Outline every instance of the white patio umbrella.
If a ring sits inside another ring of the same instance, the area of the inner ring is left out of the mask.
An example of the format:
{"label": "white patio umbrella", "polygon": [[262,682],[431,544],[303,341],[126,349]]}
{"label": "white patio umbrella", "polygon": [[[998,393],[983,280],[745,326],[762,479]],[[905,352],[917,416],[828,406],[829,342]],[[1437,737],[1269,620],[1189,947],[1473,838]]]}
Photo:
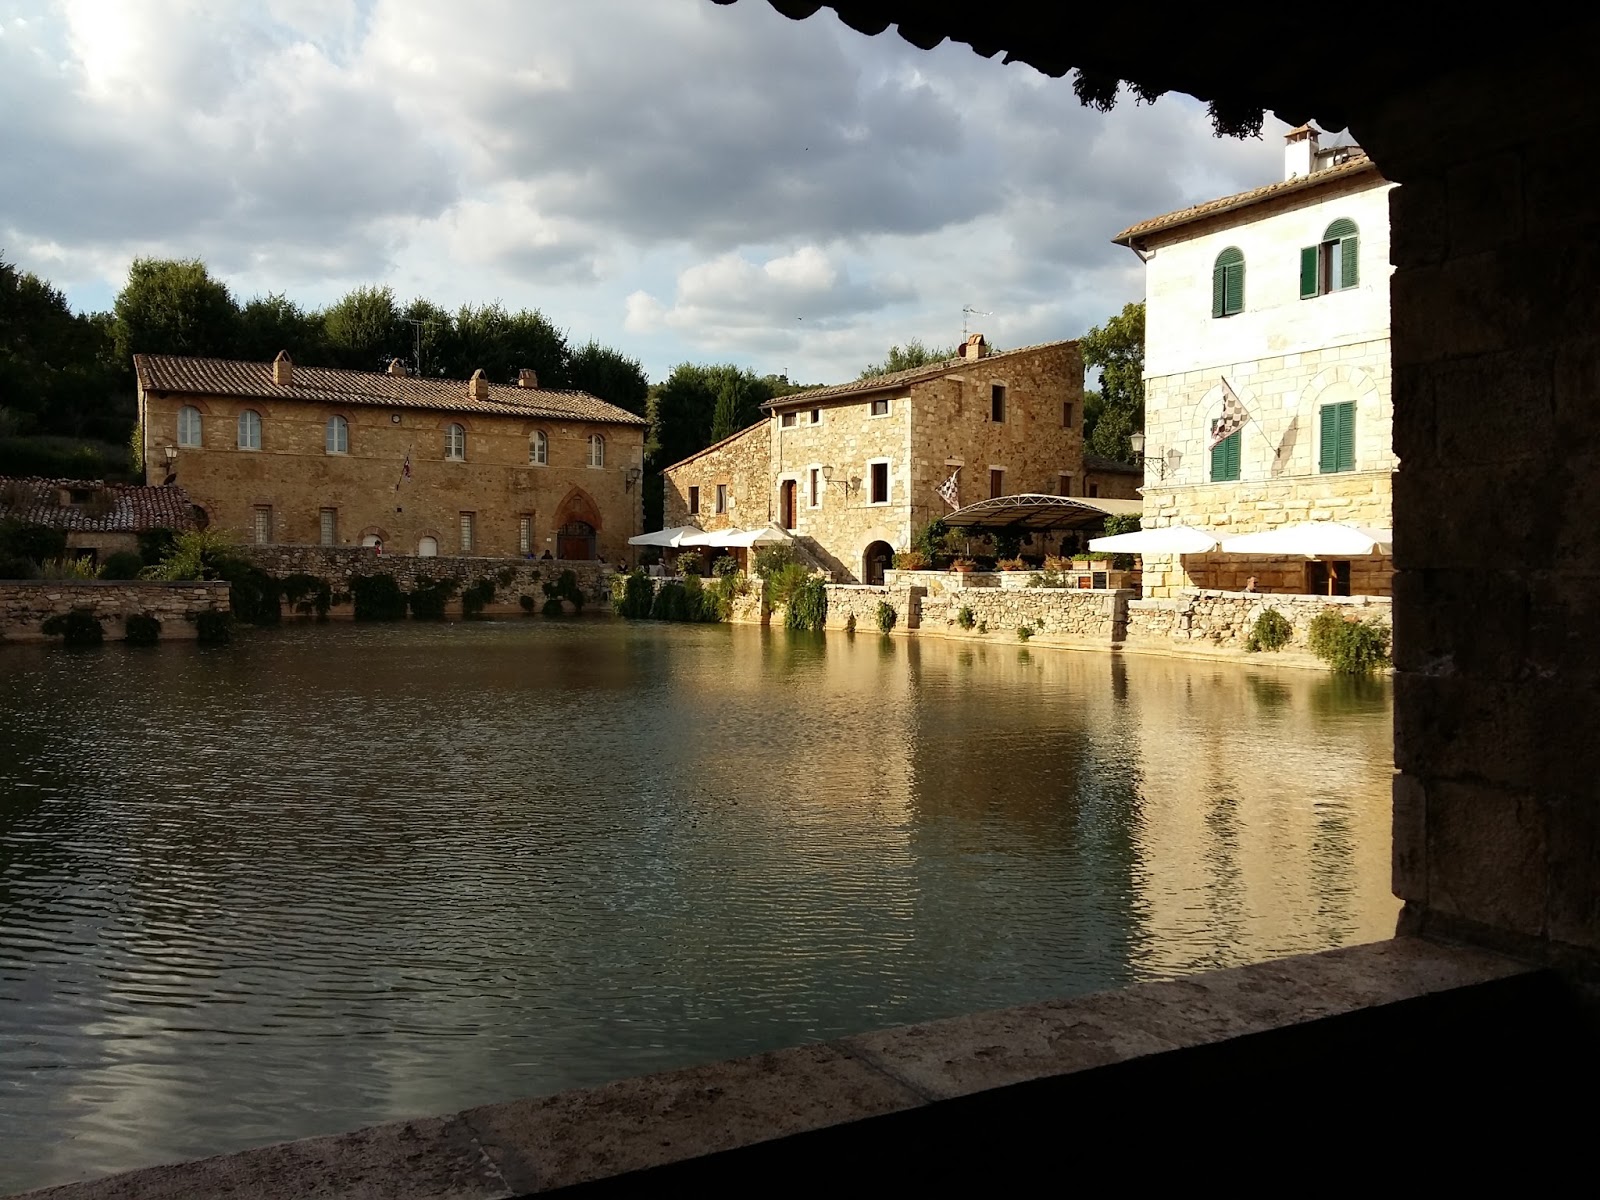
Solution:
{"label": "white patio umbrella", "polygon": [[1176,525],[1094,538],[1089,541],[1089,550],[1097,552],[1152,554],[1185,554],[1210,552],[1218,546],[1218,540],[1213,533],[1187,526]]}
{"label": "white patio umbrella", "polygon": [[761,529],[748,529],[730,528],[702,533],[698,531],[684,538],[679,544],[683,546],[705,546],[723,548],[748,547],[787,540],[785,535],[774,527],[769,526]]}
{"label": "white patio umbrella", "polygon": [[638,546],[650,546],[674,548],[684,544],[685,539],[702,532],[697,526],[682,526],[669,528],[629,537],[628,544]]}
{"label": "white patio umbrella", "polygon": [[1392,535],[1391,531],[1326,521],[1312,521],[1282,527],[1264,532],[1242,535],[1224,540],[1221,546],[1222,552],[1246,555],[1302,555],[1306,557],[1349,557],[1391,552]]}

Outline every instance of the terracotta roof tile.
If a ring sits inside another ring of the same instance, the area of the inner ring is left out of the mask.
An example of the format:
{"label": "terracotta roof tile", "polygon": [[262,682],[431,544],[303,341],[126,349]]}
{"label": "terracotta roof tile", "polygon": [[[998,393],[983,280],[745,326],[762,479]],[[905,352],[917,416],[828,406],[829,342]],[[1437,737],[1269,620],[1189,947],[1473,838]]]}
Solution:
{"label": "terracotta roof tile", "polygon": [[181,394],[214,395],[281,400],[294,399],[339,404],[587,421],[642,426],[645,419],[584,392],[488,384],[488,400],[471,399],[466,380],[432,379],[293,364],[291,384],[282,387],[272,382],[272,363],[140,354],[133,357],[140,385],[147,390]]}
{"label": "terracotta roof tile", "polygon": [[[106,483],[96,480],[0,477],[0,519],[12,519],[69,531],[135,533],[162,527],[182,531],[196,526],[192,502],[185,489],[179,486],[153,486]],[[108,511],[95,517],[93,503],[60,503],[62,490],[79,493],[107,493],[110,501]]]}
{"label": "terracotta roof tile", "polygon": [[1376,164],[1356,147],[1356,156],[1346,162],[1293,179],[1280,181],[1237,194],[1217,199],[1140,222],[1120,232],[1111,239],[1113,243],[1130,244],[1152,234],[1239,209],[1267,200],[1317,188],[1336,181],[1348,180],[1366,173],[1377,175]]}
{"label": "terracotta roof tile", "polygon": [[762,404],[763,408],[773,410],[795,406],[803,407],[818,400],[897,389],[957,371],[1053,347],[1072,344],[1070,340],[1059,340],[988,354],[980,359],[951,358],[919,367],[836,385],[820,387],[775,398]]}

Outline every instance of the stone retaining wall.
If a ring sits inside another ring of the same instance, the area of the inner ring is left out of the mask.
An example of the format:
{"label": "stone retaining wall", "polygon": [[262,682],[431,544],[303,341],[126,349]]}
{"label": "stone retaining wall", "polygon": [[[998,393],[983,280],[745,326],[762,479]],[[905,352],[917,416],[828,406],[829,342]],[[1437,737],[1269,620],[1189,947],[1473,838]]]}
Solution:
{"label": "stone retaining wall", "polygon": [[921,622],[921,605],[926,591],[921,587],[827,584],[828,609],[825,629],[847,629],[850,617],[854,615],[858,632],[878,631],[877,612],[879,603],[886,603],[897,613],[893,631],[899,633],[916,630]]}
{"label": "stone retaining wall", "polygon": [[200,612],[229,610],[229,586],[226,582],[78,581],[31,580],[0,582],[0,638],[19,641],[48,640],[39,626],[51,617],[83,608],[99,618],[107,640],[120,640],[125,636],[124,622],[129,615],[150,615],[160,620],[162,639],[195,638],[196,626],[190,618]]}
{"label": "stone retaining wall", "polygon": [[1284,615],[1293,625],[1293,638],[1285,650],[1306,652],[1309,625],[1322,610],[1333,605],[1352,615],[1392,629],[1392,601],[1386,597],[1361,596],[1335,597],[1290,594],[1226,592],[1184,588],[1176,598],[1136,600],[1129,602],[1127,637],[1129,644],[1191,645],[1195,643],[1243,651],[1247,636],[1261,612],[1270,607]]}
{"label": "stone retaining wall", "polygon": [[[924,630],[954,637],[1016,636],[1017,628],[1027,626],[1039,642],[1077,645],[1090,644],[1108,648],[1124,639],[1129,602],[1139,594],[1132,589],[1096,591],[1055,588],[977,588],[948,592],[922,601],[922,623]],[[958,619],[962,608],[971,609],[973,628],[963,628]],[[987,627],[987,634],[979,633],[980,627]]]}

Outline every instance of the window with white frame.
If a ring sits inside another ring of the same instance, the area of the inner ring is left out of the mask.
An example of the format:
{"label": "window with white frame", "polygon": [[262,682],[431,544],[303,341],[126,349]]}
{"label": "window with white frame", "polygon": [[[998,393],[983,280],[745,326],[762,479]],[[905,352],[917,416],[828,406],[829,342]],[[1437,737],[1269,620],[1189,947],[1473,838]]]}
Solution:
{"label": "window with white frame", "polygon": [[530,439],[529,460],[531,465],[548,465],[548,436],[544,430],[535,430]]}
{"label": "window with white frame", "polygon": [[349,449],[349,434],[348,421],[343,416],[335,415],[329,417],[325,425],[325,452],[329,454],[347,454]]}
{"label": "window with white frame", "polygon": [[822,415],[820,409],[814,409],[810,411],[810,424],[815,425],[821,423]]}
{"label": "window with white frame", "polygon": [[445,442],[445,459],[451,461],[465,461],[466,440],[464,427],[458,423],[452,423],[447,426]]}
{"label": "window with white frame", "polygon": [[605,440],[600,434],[591,434],[588,440],[588,466],[593,467],[603,467],[605,463]]}
{"label": "window with white frame", "polygon": [[885,462],[870,463],[870,485],[869,502],[873,504],[885,504],[889,502],[889,464]]}
{"label": "window with white frame", "polygon": [[255,544],[262,545],[271,543],[272,539],[273,514],[271,505],[256,505],[253,511],[253,539]]}
{"label": "window with white frame", "polygon": [[337,524],[337,510],[332,508],[322,508],[319,514],[319,539],[322,546],[336,546]]}
{"label": "window with white frame", "polygon": [[242,450],[259,451],[261,447],[261,417],[255,410],[244,410],[238,416],[237,447]]}
{"label": "window with white frame", "polygon": [[794,427],[797,422],[797,414],[791,411],[781,414],[780,421],[781,426],[785,428]]}
{"label": "window with white frame", "polygon": [[178,415],[177,434],[179,447],[197,448],[202,445],[202,420],[200,411],[196,407],[187,405],[180,408]]}
{"label": "window with white frame", "polygon": [[726,484],[719,482],[716,486],[715,513],[719,514],[726,513],[728,506],[728,489]]}

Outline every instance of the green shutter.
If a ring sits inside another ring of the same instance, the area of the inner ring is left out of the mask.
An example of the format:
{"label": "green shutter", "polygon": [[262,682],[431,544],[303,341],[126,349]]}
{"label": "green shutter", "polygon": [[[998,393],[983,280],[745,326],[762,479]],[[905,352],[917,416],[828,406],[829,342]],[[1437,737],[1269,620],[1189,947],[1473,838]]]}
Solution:
{"label": "green shutter", "polygon": [[1224,317],[1242,311],[1244,286],[1244,258],[1242,252],[1235,247],[1230,247],[1220,253],[1214,263],[1212,317]]}
{"label": "green shutter", "polygon": [[1236,432],[1213,447],[1211,451],[1210,480],[1214,482],[1235,481],[1240,477],[1240,448],[1242,437],[1241,432]]}
{"label": "green shutter", "polygon": [[1329,473],[1355,470],[1355,406],[1354,401],[1322,406],[1320,410],[1319,469],[1320,473]]}
{"label": "green shutter", "polygon": [[1231,315],[1242,311],[1244,306],[1244,262],[1229,265],[1227,270],[1225,303],[1227,313]]}
{"label": "green shutter", "polygon": [[1241,461],[1242,431],[1232,435],[1229,440],[1231,444],[1228,460],[1229,464],[1230,478],[1237,481],[1241,475]]}
{"label": "green shutter", "polygon": [[1318,247],[1311,246],[1300,249],[1300,298],[1310,298],[1318,295]]}
{"label": "green shutter", "polygon": [[1358,236],[1352,235],[1341,239],[1341,288],[1354,288],[1358,282]]}
{"label": "green shutter", "polygon": [[1348,402],[1339,406],[1341,410],[1338,437],[1338,454],[1339,470],[1350,471],[1355,469],[1355,406],[1354,402]]}
{"label": "green shutter", "polygon": [[1213,318],[1219,318],[1225,315],[1225,286],[1226,266],[1220,257],[1214,266],[1213,281],[1212,314]]}

